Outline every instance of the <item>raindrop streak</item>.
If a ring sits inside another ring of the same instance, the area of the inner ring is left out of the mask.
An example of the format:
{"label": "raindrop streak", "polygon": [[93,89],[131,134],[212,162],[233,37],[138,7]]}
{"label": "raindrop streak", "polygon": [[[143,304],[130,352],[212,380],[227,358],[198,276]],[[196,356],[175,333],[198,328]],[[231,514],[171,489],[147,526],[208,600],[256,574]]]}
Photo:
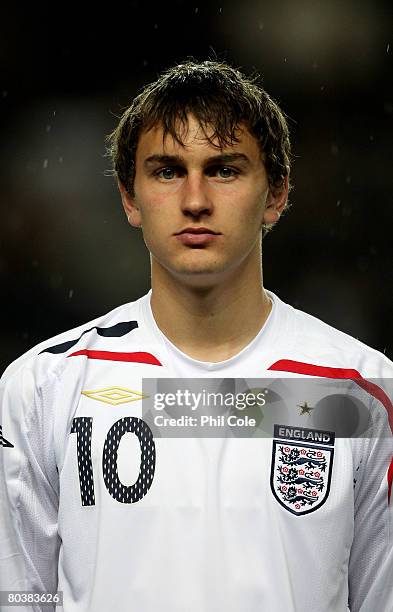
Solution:
{"label": "raindrop streak", "polygon": [[43,167],[45,170],[48,166],[48,159],[45,159],[43,163]]}

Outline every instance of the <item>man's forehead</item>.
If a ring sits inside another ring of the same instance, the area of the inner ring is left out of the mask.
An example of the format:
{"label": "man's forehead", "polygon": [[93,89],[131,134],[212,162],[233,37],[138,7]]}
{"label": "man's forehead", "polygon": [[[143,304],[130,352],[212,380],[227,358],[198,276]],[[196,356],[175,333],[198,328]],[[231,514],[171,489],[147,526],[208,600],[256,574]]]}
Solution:
{"label": "man's forehead", "polygon": [[140,151],[152,148],[166,152],[183,150],[195,146],[199,148],[214,149],[215,151],[226,152],[235,151],[242,147],[246,146],[260,150],[256,139],[249,131],[245,124],[239,124],[235,129],[236,140],[231,140],[228,138],[226,143],[221,142],[217,135],[215,126],[202,124],[194,117],[189,115],[186,121],[178,120],[175,125],[175,130],[176,138],[170,132],[166,131],[162,123],[155,124],[142,132],[139,138],[138,147]]}

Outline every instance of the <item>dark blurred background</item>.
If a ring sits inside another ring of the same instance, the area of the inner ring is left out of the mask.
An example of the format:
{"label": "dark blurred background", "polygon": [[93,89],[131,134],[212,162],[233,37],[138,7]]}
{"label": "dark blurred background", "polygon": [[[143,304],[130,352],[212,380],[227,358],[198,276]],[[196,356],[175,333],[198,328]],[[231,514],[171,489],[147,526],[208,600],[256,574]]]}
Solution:
{"label": "dark blurred background", "polygon": [[142,295],[149,289],[149,259],[139,232],[128,227],[113,177],[106,176],[105,139],[134,95],[161,70],[191,55],[200,59],[219,57],[250,73],[257,69],[263,76],[265,86],[289,116],[294,152],[292,209],[264,242],[264,283],[281,298],[373,346],[392,358],[392,260],[392,63],[393,46],[391,1],[300,1],[268,2],[230,1],[202,3],[173,0],[169,3],[131,1],[126,4],[71,8],[70,4],[2,8],[0,97],[1,119],[1,242],[2,332],[0,370],[24,351],[40,341],[89,320]]}

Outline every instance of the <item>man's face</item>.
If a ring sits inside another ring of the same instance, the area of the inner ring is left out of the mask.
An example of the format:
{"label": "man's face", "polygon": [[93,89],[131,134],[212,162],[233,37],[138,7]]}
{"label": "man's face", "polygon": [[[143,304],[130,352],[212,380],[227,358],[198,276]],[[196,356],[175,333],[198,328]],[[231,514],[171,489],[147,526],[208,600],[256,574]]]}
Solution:
{"label": "man's face", "polygon": [[261,223],[274,223],[285,204],[287,194],[285,188],[274,196],[269,189],[268,178],[256,139],[244,127],[239,134],[239,142],[223,149],[218,148],[209,143],[196,119],[189,114],[187,127],[180,135],[185,146],[179,145],[169,134],[163,142],[163,128],[159,125],[140,135],[136,155],[136,166],[133,198],[119,183],[124,207],[131,224],[142,228],[145,242],[151,254],[153,270],[164,269],[179,279],[194,285],[209,285],[218,282],[234,272],[238,273],[249,257],[257,257],[260,266]]}

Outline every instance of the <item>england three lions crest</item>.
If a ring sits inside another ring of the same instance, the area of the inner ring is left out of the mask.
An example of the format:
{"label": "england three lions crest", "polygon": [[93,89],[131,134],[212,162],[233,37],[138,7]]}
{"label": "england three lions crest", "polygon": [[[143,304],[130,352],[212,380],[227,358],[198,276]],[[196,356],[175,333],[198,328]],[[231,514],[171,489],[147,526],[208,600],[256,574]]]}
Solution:
{"label": "england three lions crest", "polygon": [[274,433],[271,470],[271,489],[276,500],[287,510],[296,515],[302,515],[313,512],[322,506],[329,494],[334,452],[334,433],[298,427],[274,425]]}

